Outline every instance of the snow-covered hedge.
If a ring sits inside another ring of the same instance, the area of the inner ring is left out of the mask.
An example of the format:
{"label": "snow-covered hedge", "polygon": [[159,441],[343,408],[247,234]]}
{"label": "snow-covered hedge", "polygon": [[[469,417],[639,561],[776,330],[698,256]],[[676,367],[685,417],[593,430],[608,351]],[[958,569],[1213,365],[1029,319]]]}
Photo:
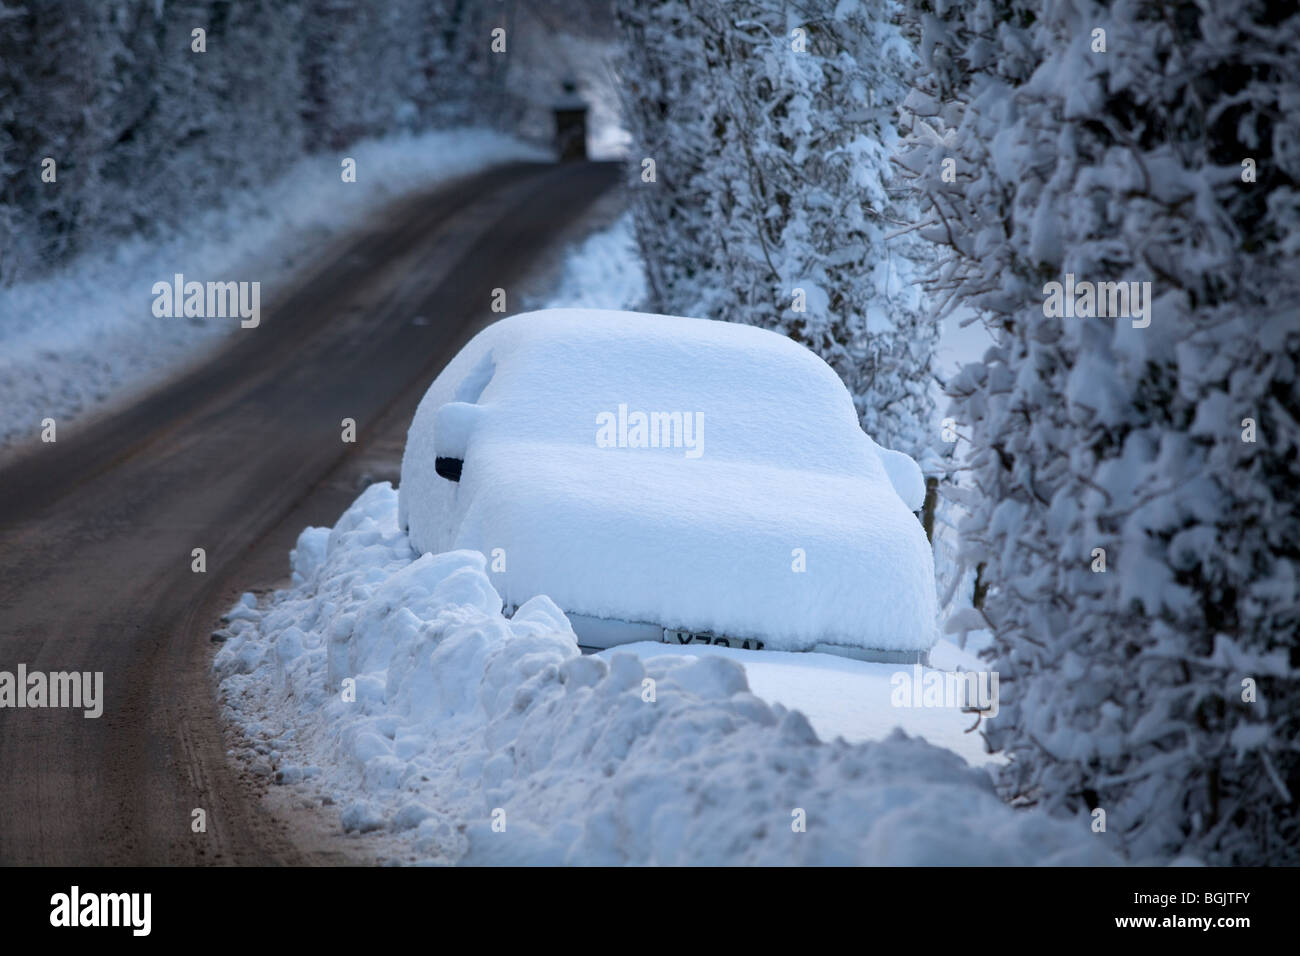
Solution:
{"label": "snow-covered hedge", "polygon": [[[1300,861],[1300,574],[1300,261],[1300,10],[1251,0],[1199,3],[912,0],[911,21],[925,62],[908,105],[918,118],[904,160],[926,202],[924,235],[946,252],[933,276],[937,290],[984,315],[996,345],[949,384],[973,482],[963,534],[965,557],[989,588],[984,606],[1008,704],[988,739],[1011,755],[1008,793],[1071,812],[1099,807],[1133,853],[1193,852],[1219,864]],[[1091,301],[1071,294],[1067,312],[1052,297],[1116,282],[1142,299],[1116,315],[1108,291]]]}
{"label": "snow-covered hedge", "polygon": [[184,223],[245,190],[264,187],[307,152],[327,151],[333,157],[335,182],[344,149],[359,140],[453,124],[500,122],[512,114],[504,103],[502,57],[491,54],[489,32],[500,13],[488,5],[452,0],[387,0],[379,4],[346,0],[254,0],[224,4],[203,0],[118,0],[90,3],[68,0],[22,3],[0,0],[0,286],[44,274],[65,260],[114,240]]}
{"label": "snow-covered hedge", "polygon": [[755,324],[782,332],[813,349],[834,368],[854,396],[864,428],[883,444],[922,458],[922,450],[939,436],[932,415],[930,368],[939,326],[926,312],[908,255],[907,237],[886,241],[911,219],[893,186],[890,163],[896,113],[913,53],[889,18],[894,5],[843,0],[797,5],[778,0],[625,0],[616,6],[625,41],[624,76],[628,122],[632,132],[630,188],[648,280],[651,310]]}

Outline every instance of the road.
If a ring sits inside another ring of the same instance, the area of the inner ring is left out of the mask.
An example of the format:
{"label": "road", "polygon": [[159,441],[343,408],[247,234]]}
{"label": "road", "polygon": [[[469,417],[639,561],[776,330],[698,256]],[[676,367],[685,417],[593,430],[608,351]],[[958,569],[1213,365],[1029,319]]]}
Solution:
{"label": "road", "polygon": [[[0,708],[0,864],[303,864],[336,862],[327,851],[302,843],[288,825],[259,806],[255,791],[226,757],[212,679],[210,630],[238,593],[282,576],[293,534],[306,523],[332,524],[351,491],[330,480],[364,455],[368,438],[408,419],[422,390],[473,331],[490,321],[492,289],[510,289],[558,232],[619,178],[616,166],[519,164],[498,168],[403,203],[384,223],[337,244],[291,287],[264,298],[261,326],[233,333],[231,346],[211,361],[108,419],[60,425],[56,443],[39,446],[0,473],[0,670],[104,672],[103,716],[86,720],[81,710]],[[359,442],[344,444],[339,423],[354,418]],[[206,549],[206,573],[191,570],[193,548]],[[206,833],[192,832],[192,810],[206,813]]]}

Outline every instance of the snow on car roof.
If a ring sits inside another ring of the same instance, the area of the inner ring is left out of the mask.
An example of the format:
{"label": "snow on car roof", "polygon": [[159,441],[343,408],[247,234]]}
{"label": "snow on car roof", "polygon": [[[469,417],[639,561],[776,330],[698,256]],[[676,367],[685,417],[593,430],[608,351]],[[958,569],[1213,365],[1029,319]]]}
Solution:
{"label": "snow on car roof", "polygon": [[[511,604],[544,592],[568,612],[763,639],[773,648],[806,649],[823,640],[887,649],[925,649],[934,641],[933,563],[923,530],[891,483],[891,473],[917,468],[905,455],[889,456],[861,431],[850,396],[830,366],[802,346],[767,330],[713,321],[594,310],[550,310],[505,318],[476,335],[430,387],[413,420],[402,465],[400,519],[418,550],[438,552],[465,547],[502,558],[494,583]],[[436,474],[439,457],[465,461],[459,483]]]}
{"label": "snow on car roof", "polygon": [[813,353],[777,333],[748,326],[698,319],[588,310],[555,310],[511,317],[493,325],[492,360],[496,368],[480,400],[484,404],[511,402],[512,414],[500,424],[519,440],[560,441],[587,447],[593,446],[595,418],[598,413],[653,414],[703,415],[707,456],[735,460],[790,463],[814,470],[858,473],[870,464],[850,395],[832,369]]}

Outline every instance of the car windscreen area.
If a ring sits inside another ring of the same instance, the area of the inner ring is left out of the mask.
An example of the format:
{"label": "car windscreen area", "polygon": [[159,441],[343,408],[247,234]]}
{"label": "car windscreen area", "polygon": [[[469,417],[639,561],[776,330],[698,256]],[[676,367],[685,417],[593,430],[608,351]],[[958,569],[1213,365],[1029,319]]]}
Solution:
{"label": "car windscreen area", "polygon": [[862,434],[850,395],[827,364],[789,340],[765,330],[717,322],[629,315],[575,328],[542,320],[493,348],[496,371],[480,400],[494,409],[490,426],[495,438],[677,453],[684,459],[715,458],[856,475],[880,466],[872,447]]}

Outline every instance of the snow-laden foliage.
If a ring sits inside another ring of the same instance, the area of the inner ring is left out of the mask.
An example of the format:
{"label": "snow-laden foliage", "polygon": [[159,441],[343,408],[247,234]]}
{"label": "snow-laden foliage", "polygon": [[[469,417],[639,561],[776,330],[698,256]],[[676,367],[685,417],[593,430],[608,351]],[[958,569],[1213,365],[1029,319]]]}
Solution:
{"label": "snow-laden foliage", "polygon": [[632,134],[633,196],[653,309],[754,324],[783,332],[819,353],[848,384],[867,432],[885,445],[918,454],[930,433],[929,367],[938,329],[921,311],[922,305],[905,252],[907,240],[885,241],[908,217],[890,188],[890,153],[911,50],[879,6],[849,0],[797,4],[782,0],[624,0],[616,7],[626,46],[623,69]]}
{"label": "snow-laden foliage", "polygon": [[[924,235],[947,252],[934,287],[982,314],[997,342],[949,384],[974,480],[963,553],[989,587],[983,608],[995,636],[992,665],[1001,675],[1004,705],[987,738],[1013,758],[1005,782],[1009,794],[1068,811],[1106,810],[1107,828],[1136,857],[1188,852],[1217,864],[1300,861],[1300,682],[1299,510],[1300,358],[1300,13],[1295,6],[1247,0],[1101,3],[1052,0],[913,1],[908,13],[925,64],[908,102],[917,122],[903,159],[926,203]],[[1050,296],[1069,275],[1074,283],[1150,282],[1147,315],[1061,316]]]}
{"label": "snow-laden foliage", "polygon": [[[0,1],[0,284],[34,277],[107,238],[146,232],[211,208],[236,190],[264,186],[308,151],[339,150],[362,138],[470,120],[486,126],[503,118],[497,63],[489,48],[490,25],[501,11],[462,0],[389,0],[381,4],[358,4],[350,0],[107,0]],[[45,158],[55,161],[53,181],[43,175]]]}

